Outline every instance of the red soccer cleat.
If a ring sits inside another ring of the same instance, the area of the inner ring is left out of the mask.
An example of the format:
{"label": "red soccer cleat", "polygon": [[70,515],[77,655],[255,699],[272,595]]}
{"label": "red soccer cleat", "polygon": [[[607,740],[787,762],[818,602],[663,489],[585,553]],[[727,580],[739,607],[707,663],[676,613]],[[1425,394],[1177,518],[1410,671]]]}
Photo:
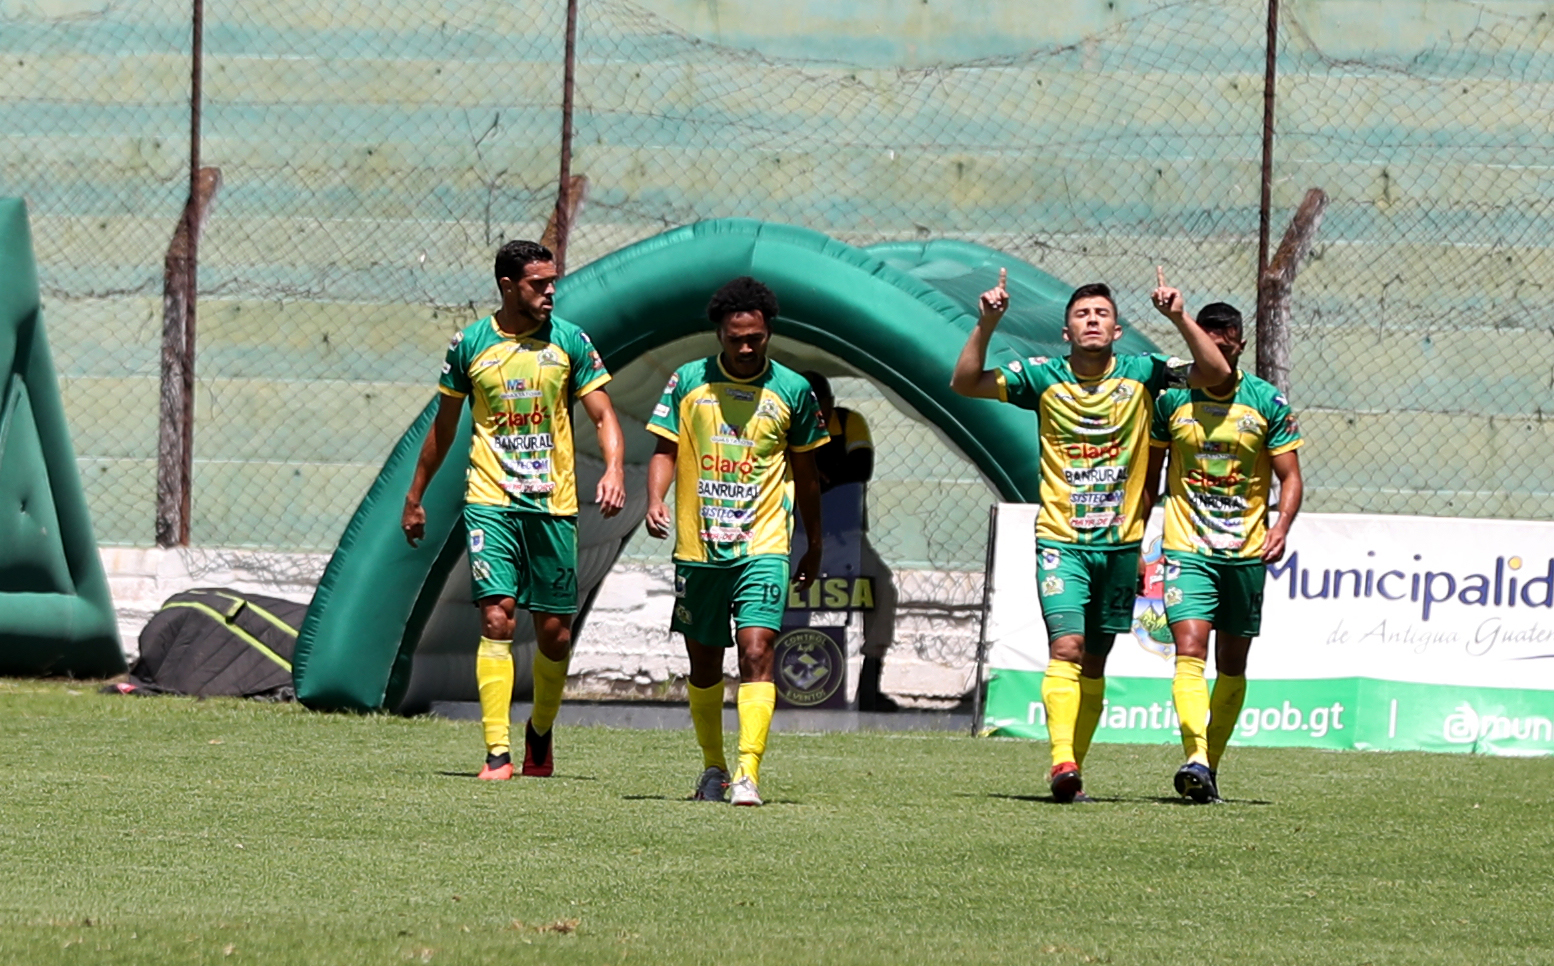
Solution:
{"label": "red soccer cleat", "polygon": [[529,722],[525,724],[525,749],[521,772],[524,777],[552,777],[554,767],[552,749],[553,729],[542,736],[536,733]]}
{"label": "red soccer cleat", "polygon": [[481,780],[488,781],[503,781],[511,779],[513,775],[513,767],[509,753],[505,752],[499,755],[488,755],[484,766],[477,777]]}

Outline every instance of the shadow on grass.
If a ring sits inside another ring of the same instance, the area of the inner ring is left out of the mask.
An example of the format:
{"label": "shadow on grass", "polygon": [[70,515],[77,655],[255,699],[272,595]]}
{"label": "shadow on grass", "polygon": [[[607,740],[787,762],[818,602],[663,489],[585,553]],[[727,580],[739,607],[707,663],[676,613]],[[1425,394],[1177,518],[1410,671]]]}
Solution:
{"label": "shadow on grass", "polygon": [[[553,774],[548,780],[576,781],[597,782],[598,778],[594,776]],[[438,771],[437,775],[444,777],[464,778],[477,779],[480,773],[472,771]],[[513,778],[508,780],[515,782],[526,780],[526,776],[514,774]]]}
{"label": "shadow on grass", "polygon": [[[717,805],[721,803],[706,801],[699,801],[686,796],[685,797],[665,795],[637,794],[620,796],[625,801],[659,801],[677,803],[693,804],[699,806]],[[766,799],[763,804],[767,806],[777,805],[802,806],[802,802],[797,800],[783,799]],[[720,804],[728,805],[726,801]]]}
{"label": "shadow on grass", "polygon": [[[1087,804],[1118,804],[1125,803],[1196,807],[1200,804],[1186,798],[1161,796],[1147,797],[1121,796],[1107,797],[1103,796],[1091,796],[1089,802],[1077,803],[1080,808]],[[1050,795],[1029,795],[1005,793],[956,793],[954,797],[975,798],[988,798],[1048,805],[1057,805],[1062,804],[1066,807],[1073,807],[1076,803],[1059,803]],[[1276,803],[1264,800],[1226,799],[1218,804],[1231,805],[1268,806]]]}

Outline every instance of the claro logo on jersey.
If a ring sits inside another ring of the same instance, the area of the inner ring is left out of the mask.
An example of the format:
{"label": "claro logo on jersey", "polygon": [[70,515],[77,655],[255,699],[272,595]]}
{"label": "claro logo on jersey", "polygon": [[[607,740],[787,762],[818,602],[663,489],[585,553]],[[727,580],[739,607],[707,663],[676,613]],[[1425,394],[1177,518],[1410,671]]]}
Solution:
{"label": "claro logo on jersey", "polygon": [[[1287,579],[1288,598],[1309,600],[1351,598],[1403,601],[1418,605],[1421,619],[1428,622],[1441,606],[1554,609],[1554,558],[1547,559],[1546,568],[1517,556],[1497,556],[1491,573],[1466,573],[1450,570],[1384,569],[1374,566],[1364,568],[1318,568],[1302,564],[1301,552],[1291,552],[1285,560],[1266,568],[1270,584]],[[1423,555],[1415,554],[1412,561],[1420,562]]]}
{"label": "claro logo on jersey", "polygon": [[550,411],[543,406],[531,412],[495,412],[491,414],[493,428],[498,431],[509,430],[521,430],[544,425],[550,420]]}
{"label": "claro logo on jersey", "polygon": [[1066,456],[1071,459],[1115,459],[1121,456],[1123,447],[1121,441],[1117,441],[1108,444],[1100,445],[1085,443],[1076,443],[1065,446],[1064,451]]}
{"label": "claro logo on jersey", "polygon": [[700,464],[702,470],[725,474],[736,473],[743,477],[747,477],[753,473],[754,465],[752,459],[736,460],[720,457],[714,454],[705,454],[701,457]]}

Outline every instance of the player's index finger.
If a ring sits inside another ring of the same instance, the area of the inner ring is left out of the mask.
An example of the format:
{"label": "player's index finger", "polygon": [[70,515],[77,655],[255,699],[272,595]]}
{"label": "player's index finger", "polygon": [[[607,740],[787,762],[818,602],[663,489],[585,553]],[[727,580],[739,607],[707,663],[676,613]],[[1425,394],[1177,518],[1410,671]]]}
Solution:
{"label": "player's index finger", "polygon": [[1165,282],[1163,274],[1163,266],[1157,264],[1157,287],[1165,287]]}
{"label": "player's index finger", "polygon": [[1007,269],[1002,267],[999,270],[999,282],[998,284],[1000,288],[1005,288],[1007,280]]}

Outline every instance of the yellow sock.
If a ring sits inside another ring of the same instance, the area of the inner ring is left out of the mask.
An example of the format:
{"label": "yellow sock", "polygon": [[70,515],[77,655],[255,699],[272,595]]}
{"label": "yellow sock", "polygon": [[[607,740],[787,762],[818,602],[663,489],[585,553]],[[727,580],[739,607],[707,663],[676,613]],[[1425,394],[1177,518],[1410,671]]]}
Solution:
{"label": "yellow sock", "polygon": [[1210,699],[1208,687],[1204,677],[1205,663],[1203,659],[1178,655],[1175,659],[1175,672],[1172,688],[1173,700],[1180,723],[1180,732],[1183,749],[1189,762],[1207,765],[1209,761],[1207,732],[1210,710]]}
{"label": "yellow sock", "polygon": [[551,730],[561,705],[570,658],[555,662],[547,657],[536,647],[533,658],[532,670],[533,676],[533,703],[529,722],[537,734],[544,735]]}
{"label": "yellow sock", "polygon": [[1080,686],[1080,664],[1068,661],[1050,660],[1044,677],[1041,689],[1054,766],[1076,761],[1074,753],[1075,733],[1081,700]]}
{"label": "yellow sock", "polygon": [[1104,705],[1105,685],[1105,678],[1091,678],[1080,676],[1079,681],[1080,698],[1074,743],[1075,763],[1082,767],[1088,752],[1096,729],[1100,720]]}
{"label": "yellow sock", "polygon": [[724,685],[720,682],[714,686],[703,688],[687,683],[691,717],[697,740],[703,752],[704,768],[717,767],[727,772],[727,766],[724,752],[723,707],[725,692]]}
{"label": "yellow sock", "polygon": [[511,706],[515,674],[511,654],[511,641],[498,641],[481,636],[476,661],[477,683],[481,707],[484,736],[489,754],[498,755],[509,751]]}
{"label": "yellow sock", "polygon": [[776,700],[775,684],[771,682],[741,683],[738,692],[738,706],[740,734],[738,768],[733,780],[737,781],[739,777],[747,776],[759,783],[758,771],[765,749]]}
{"label": "yellow sock", "polygon": [[1209,720],[1206,732],[1208,765],[1212,769],[1217,769],[1238,721],[1245,700],[1246,680],[1244,675],[1236,676],[1220,674],[1216,679],[1209,703]]}

